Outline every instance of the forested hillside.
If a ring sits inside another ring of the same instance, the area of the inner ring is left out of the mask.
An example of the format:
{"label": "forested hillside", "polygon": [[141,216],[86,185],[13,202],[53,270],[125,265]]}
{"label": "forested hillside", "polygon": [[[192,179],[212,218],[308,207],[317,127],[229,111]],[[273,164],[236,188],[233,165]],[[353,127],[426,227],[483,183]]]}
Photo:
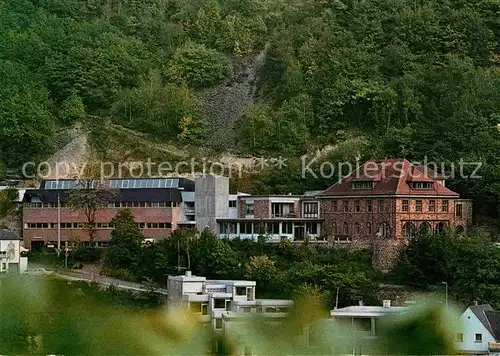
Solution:
{"label": "forested hillside", "polygon": [[[242,154],[290,157],[287,170],[265,172],[249,181],[239,180],[237,186],[255,192],[280,193],[322,188],[333,179],[304,179],[300,177],[299,155],[324,147],[335,148],[323,159],[346,160],[393,156],[453,162],[460,161],[483,162],[482,180],[458,179],[452,181],[453,188],[474,199],[479,215],[498,218],[500,211],[500,44],[500,2],[496,0],[447,1],[412,0],[88,0],[0,0],[0,145],[2,166],[17,167],[26,160],[41,159],[53,152],[59,130],[81,121],[101,136],[106,121],[147,134],[152,139],[172,145],[226,149]],[[243,80],[240,76],[259,53],[264,53],[263,63],[253,83],[252,99],[229,129],[235,131],[222,144],[210,129],[211,115],[206,108],[207,90]]]}

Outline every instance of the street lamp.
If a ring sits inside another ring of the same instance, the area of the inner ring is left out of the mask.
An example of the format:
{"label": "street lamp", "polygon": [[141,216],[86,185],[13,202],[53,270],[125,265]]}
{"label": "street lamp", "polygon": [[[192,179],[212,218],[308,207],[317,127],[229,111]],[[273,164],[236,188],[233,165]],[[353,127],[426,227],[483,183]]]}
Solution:
{"label": "street lamp", "polygon": [[447,310],[448,308],[448,282],[440,282],[445,285],[445,304]]}
{"label": "street lamp", "polygon": [[60,199],[60,195],[58,192],[57,197],[57,208],[58,222],[57,227],[58,225],[57,236],[57,249],[58,257],[61,249],[61,218]]}

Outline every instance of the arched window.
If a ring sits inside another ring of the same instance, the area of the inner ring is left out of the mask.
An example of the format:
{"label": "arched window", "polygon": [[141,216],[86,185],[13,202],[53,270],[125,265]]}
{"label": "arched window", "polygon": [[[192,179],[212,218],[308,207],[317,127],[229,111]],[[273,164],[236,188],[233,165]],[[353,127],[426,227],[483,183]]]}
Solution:
{"label": "arched window", "polygon": [[346,222],[344,222],[343,227],[343,233],[344,235],[348,235],[349,234],[349,230],[348,223]]}
{"label": "arched window", "polygon": [[337,227],[335,221],[332,225],[332,228],[333,234],[337,234]]}
{"label": "arched window", "polygon": [[389,237],[390,233],[390,227],[388,223],[385,222],[381,224],[379,228],[379,233],[382,238],[386,238]]}
{"label": "arched window", "polygon": [[354,234],[358,235],[360,232],[360,227],[358,222],[355,222],[354,225]]}
{"label": "arched window", "polygon": [[427,222],[423,222],[420,226],[419,231],[420,229],[420,233],[424,234],[428,234],[431,230],[431,226]]}
{"label": "arched window", "polygon": [[414,224],[410,222],[407,222],[403,224],[403,234],[405,238],[408,238],[415,234],[415,226]]}
{"label": "arched window", "polygon": [[435,227],[434,233],[439,234],[443,232],[445,225],[443,222],[439,222]]}
{"label": "arched window", "polygon": [[371,224],[369,221],[366,225],[366,233],[369,235],[373,234],[372,233],[372,229]]}

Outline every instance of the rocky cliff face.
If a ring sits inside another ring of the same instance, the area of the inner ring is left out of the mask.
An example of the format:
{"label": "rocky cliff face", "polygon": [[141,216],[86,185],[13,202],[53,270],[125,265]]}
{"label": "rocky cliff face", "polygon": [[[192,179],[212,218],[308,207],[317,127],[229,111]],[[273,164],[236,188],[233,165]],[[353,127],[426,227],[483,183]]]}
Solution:
{"label": "rocky cliff face", "polygon": [[254,96],[256,91],[258,78],[258,72],[264,61],[268,48],[267,44],[264,49],[256,55],[238,59],[233,62],[233,73],[230,79],[221,85],[211,88],[204,92],[202,98],[205,114],[206,114],[210,146],[215,149],[226,150],[229,146],[233,145],[236,138],[234,130],[237,121],[245,111],[248,106],[254,102]]}

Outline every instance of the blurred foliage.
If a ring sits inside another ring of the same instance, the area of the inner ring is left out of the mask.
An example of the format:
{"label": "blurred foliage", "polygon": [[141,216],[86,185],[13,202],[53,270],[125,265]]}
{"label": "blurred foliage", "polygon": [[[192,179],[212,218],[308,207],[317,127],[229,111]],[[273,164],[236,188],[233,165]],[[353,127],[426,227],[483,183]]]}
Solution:
{"label": "blurred foliage", "polygon": [[[159,308],[156,298],[150,294],[132,294],[112,287],[104,288],[95,284],[23,277],[0,278],[0,347],[2,354],[37,354],[94,355],[98,354],[145,355],[178,355],[241,354],[251,346],[253,354],[280,355],[304,355],[350,353],[353,349],[364,354],[453,354],[455,315],[446,313],[435,305],[421,306],[406,314],[387,320],[382,319],[377,329],[380,337],[369,341],[363,340],[351,324],[333,323],[324,307],[323,294],[318,288],[302,286],[296,296],[295,305],[287,316],[268,319],[261,314],[245,314],[229,322],[222,340],[207,327],[203,326],[195,316],[179,310]],[[213,347],[215,340],[223,341],[218,349]]]}

